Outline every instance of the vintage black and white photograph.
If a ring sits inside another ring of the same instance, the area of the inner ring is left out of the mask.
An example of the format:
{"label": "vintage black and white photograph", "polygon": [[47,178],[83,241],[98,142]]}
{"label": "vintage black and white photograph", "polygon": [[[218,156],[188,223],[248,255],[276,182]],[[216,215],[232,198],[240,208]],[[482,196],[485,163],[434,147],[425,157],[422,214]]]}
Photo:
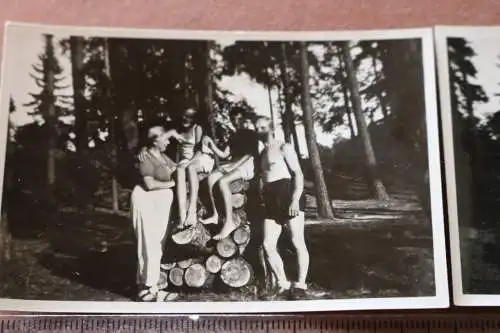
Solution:
{"label": "vintage black and white photograph", "polygon": [[437,27],[436,32],[436,40],[438,61],[444,150],[446,167],[447,197],[449,216],[451,253],[454,302],[458,305],[500,305],[500,226],[498,216],[500,212],[499,206],[500,194],[500,102],[500,27]]}
{"label": "vintage black and white photograph", "polygon": [[2,77],[2,130],[3,182],[0,245],[0,308],[44,311],[213,313],[218,312],[274,312],[448,307],[448,299],[433,38],[432,29],[341,32],[213,32],[68,27],[12,23],[7,26]]}

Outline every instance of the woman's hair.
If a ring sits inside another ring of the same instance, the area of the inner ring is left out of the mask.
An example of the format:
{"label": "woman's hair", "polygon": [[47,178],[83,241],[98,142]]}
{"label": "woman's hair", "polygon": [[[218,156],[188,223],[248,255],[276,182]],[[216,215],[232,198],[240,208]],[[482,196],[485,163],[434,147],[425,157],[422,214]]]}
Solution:
{"label": "woman's hair", "polygon": [[182,112],[177,113],[177,114],[174,121],[176,127],[178,131],[184,131],[185,129],[183,125],[183,118],[186,113],[190,111],[193,113],[192,122],[192,126],[194,126],[199,123],[198,122],[199,113],[198,113],[196,108],[192,107],[187,107],[182,110]]}
{"label": "woman's hair", "polygon": [[163,126],[159,125],[157,125],[149,127],[147,134],[146,146],[148,147],[152,147],[156,141],[161,135],[165,133],[165,130]]}

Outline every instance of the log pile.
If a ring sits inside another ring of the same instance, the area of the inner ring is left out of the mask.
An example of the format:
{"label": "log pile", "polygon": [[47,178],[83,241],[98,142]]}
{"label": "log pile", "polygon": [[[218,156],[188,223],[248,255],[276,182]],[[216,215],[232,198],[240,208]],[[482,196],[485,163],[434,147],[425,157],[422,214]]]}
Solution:
{"label": "log pile", "polygon": [[[222,229],[224,210],[218,207],[218,212],[221,217],[218,225],[204,225],[199,221],[195,226],[179,231],[174,231],[165,250],[166,261],[161,265],[161,281],[167,281],[172,286],[183,288],[208,289],[213,288],[215,282],[221,285],[232,288],[238,288],[248,285],[254,277],[254,270],[245,256],[247,247],[251,240],[252,234],[247,210],[256,209],[249,205],[248,194],[250,183],[246,181],[236,181],[231,184],[233,215],[233,220],[237,227],[228,237],[217,241],[211,238]],[[199,212],[206,212],[205,206],[209,199],[200,192]],[[221,198],[216,196],[216,201],[221,202]],[[200,189],[207,185],[202,183]]]}

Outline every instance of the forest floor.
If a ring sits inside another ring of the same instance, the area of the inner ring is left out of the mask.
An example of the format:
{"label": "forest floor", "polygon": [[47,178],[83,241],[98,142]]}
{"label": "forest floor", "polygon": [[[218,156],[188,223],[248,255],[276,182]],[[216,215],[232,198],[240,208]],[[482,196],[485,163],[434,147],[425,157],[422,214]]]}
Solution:
{"label": "forest floor", "polygon": [[500,237],[497,230],[492,228],[478,228],[464,227],[460,229],[460,249],[462,269],[462,276],[463,290],[465,294],[500,294],[500,281],[498,278],[500,275],[500,262],[498,254],[500,251],[500,246],[498,240]]}
{"label": "forest floor", "polygon": [[[394,215],[378,208],[361,210],[350,207],[338,208],[336,220],[319,220],[313,214],[315,202],[313,196],[307,194],[308,212],[306,235],[311,258],[309,280],[311,284],[311,299],[329,299],[428,296],[434,295],[434,278],[431,224],[423,213],[409,210]],[[63,300],[129,300],[134,295],[135,261],[134,238],[129,220],[126,216],[109,214],[104,212],[82,213],[58,211],[44,227],[33,231],[30,237],[17,237],[13,239],[13,259],[0,269],[0,297],[28,299]],[[183,293],[180,300],[190,301],[205,300],[256,300],[256,288],[251,286],[238,290],[216,293],[206,291]],[[285,241],[282,249],[284,260],[292,271],[295,265],[294,255],[289,243]]]}

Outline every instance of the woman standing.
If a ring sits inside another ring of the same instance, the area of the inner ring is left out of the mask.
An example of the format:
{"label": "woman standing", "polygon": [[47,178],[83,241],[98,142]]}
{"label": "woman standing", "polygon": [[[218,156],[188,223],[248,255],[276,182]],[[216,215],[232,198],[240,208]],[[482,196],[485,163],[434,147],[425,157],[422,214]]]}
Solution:
{"label": "woman standing", "polygon": [[137,254],[138,260],[137,281],[139,288],[138,301],[158,301],[158,292],[168,286],[158,286],[160,275],[160,265],[166,238],[167,230],[173,198],[173,188],[176,184],[171,178],[176,169],[176,164],[166,156],[164,152],[169,143],[169,139],[173,136],[173,132],[166,132],[162,126],[154,126],[148,129],[147,137],[148,141],[143,156],[138,165],[139,172],[142,178],[142,183],[135,186],[131,196],[131,208],[133,225],[137,241]]}

